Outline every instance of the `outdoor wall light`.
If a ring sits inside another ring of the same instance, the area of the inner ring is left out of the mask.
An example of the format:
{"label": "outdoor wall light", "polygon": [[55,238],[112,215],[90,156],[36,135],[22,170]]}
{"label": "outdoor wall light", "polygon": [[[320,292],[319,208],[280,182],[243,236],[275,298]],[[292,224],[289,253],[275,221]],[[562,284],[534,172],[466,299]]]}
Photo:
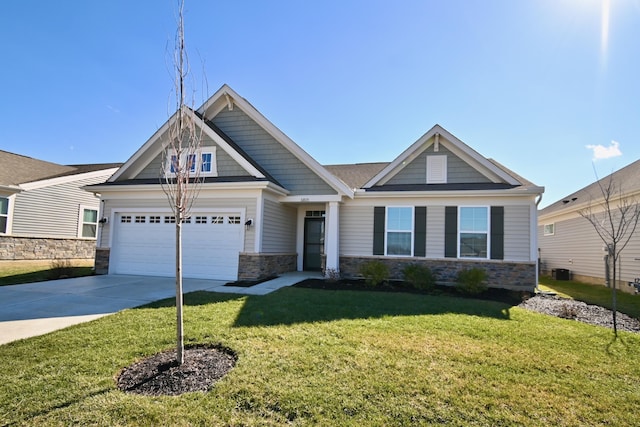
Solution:
{"label": "outdoor wall light", "polygon": [[106,217],[101,218],[98,222],[101,224],[105,224],[108,223],[108,218]]}
{"label": "outdoor wall light", "polygon": [[245,222],[245,226],[247,230],[253,225],[253,219],[249,219]]}

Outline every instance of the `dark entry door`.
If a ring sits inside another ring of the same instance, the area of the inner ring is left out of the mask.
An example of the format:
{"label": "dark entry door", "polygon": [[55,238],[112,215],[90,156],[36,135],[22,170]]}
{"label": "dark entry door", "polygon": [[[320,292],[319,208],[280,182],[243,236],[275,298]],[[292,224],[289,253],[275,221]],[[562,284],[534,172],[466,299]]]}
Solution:
{"label": "dark entry door", "polygon": [[324,251],[324,218],[305,218],[304,235],[303,269],[307,271],[321,271],[321,256]]}

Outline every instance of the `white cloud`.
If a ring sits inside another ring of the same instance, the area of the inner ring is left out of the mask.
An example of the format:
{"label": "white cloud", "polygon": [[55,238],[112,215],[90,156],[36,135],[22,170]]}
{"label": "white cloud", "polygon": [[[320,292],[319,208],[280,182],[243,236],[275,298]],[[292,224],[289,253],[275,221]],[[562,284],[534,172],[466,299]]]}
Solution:
{"label": "white cloud", "polygon": [[608,159],[608,158],[617,157],[623,155],[619,148],[619,142],[612,140],[610,146],[606,147],[600,144],[596,145],[587,145],[586,148],[592,150],[593,150],[593,160]]}

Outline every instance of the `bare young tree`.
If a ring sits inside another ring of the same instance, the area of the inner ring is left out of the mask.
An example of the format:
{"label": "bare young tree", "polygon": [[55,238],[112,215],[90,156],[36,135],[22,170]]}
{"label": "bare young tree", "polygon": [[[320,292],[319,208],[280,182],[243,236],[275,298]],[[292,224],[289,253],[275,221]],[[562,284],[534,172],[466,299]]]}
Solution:
{"label": "bare young tree", "polygon": [[614,333],[617,337],[617,288],[616,284],[619,277],[618,263],[622,252],[634,234],[640,219],[640,203],[635,199],[625,195],[621,184],[617,186],[612,173],[608,178],[597,180],[602,199],[596,208],[592,207],[591,203],[585,208],[578,212],[582,217],[589,221],[604,244],[609,258],[608,268],[612,269],[611,281],[612,295],[612,305]]}
{"label": "bare young tree", "polygon": [[201,167],[200,150],[202,142],[202,129],[197,126],[195,113],[188,104],[186,83],[189,72],[189,64],[184,41],[184,25],[183,14],[184,0],[179,0],[178,27],[176,36],[173,63],[175,71],[175,113],[170,117],[167,135],[162,152],[162,161],[160,182],[169,202],[175,221],[176,304],[177,336],[177,363],[181,365],[184,361],[183,303],[182,238],[182,226],[189,217],[190,211],[198,195],[201,182],[200,171]]}

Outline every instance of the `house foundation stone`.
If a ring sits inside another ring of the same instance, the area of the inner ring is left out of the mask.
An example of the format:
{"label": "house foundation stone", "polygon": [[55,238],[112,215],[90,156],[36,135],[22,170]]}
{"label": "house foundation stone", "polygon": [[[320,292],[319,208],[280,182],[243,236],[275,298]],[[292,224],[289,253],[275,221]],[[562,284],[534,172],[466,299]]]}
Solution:
{"label": "house foundation stone", "polygon": [[297,254],[293,253],[275,254],[240,253],[239,258],[238,280],[258,280],[288,272],[296,271],[297,261]]}
{"label": "house foundation stone", "polygon": [[488,280],[488,285],[492,287],[516,290],[533,291],[536,285],[536,263],[481,260],[441,259],[377,257],[373,256],[364,257],[350,256],[341,256],[340,261],[340,274],[346,278],[354,278],[361,277],[360,268],[363,264],[376,260],[385,264],[389,269],[391,280],[403,280],[403,269],[410,264],[420,264],[429,268],[435,276],[438,283],[450,285],[455,283],[458,272],[464,269],[479,268],[487,272]]}
{"label": "house foundation stone", "polygon": [[59,238],[38,238],[28,237],[0,236],[0,260],[45,260],[64,259],[68,260],[75,259],[93,259],[96,245],[96,240]]}

